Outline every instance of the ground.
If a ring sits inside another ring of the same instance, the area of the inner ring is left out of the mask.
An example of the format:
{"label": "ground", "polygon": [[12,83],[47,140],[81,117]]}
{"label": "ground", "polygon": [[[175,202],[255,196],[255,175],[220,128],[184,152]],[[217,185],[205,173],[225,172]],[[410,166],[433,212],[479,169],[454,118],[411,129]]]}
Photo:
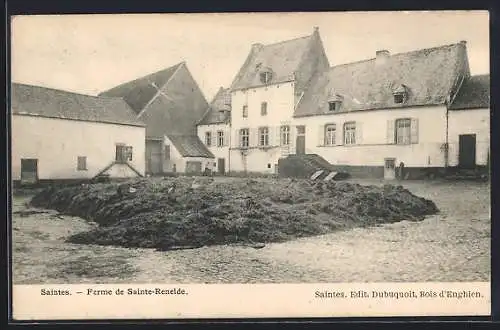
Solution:
{"label": "ground", "polygon": [[[152,249],[131,249],[105,246],[69,244],[63,241],[70,235],[87,230],[95,225],[79,218],[58,215],[56,211],[28,209],[25,204],[30,196],[13,197],[12,239],[13,284],[62,283],[269,283],[357,282],[490,281],[490,184],[471,182],[407,181],[402,184],[414,194],[433,200],[441,211],[438,215],[430,216],[419,222],[406,221],[369,228],[357,228],[320,236],[299,239],[283,243],[268,244],[262,249],[240,246],[214,246],[197,249],[160,252]],[[350,180],[362,184],[383,184],[379,181]]]}

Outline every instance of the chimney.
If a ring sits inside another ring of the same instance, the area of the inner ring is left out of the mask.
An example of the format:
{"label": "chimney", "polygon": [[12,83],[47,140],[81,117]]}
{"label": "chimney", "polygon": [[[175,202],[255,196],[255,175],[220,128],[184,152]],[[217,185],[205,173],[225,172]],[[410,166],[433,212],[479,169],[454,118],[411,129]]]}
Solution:
{"label": "chimney", "polygon": [[252,50],[257,50],[262,48],[263,46],[263,44],[259,43],[253,43],[252,46]]}
{"label": "chimney", "polygon": [[376,51],[376,60],[375,58],[376,65],[381,65],[385,64],[390,55],[390,54],[388,50],[380,50]]}
{"label": "chimney", "polygon": [[461,40],[459,43],[465,47],[467,45],[467,41],[465,40]]}
{"label": "chimney", "polygon": [[314,34],[319,33],[319,27],[315,26],[313,29],[313,33],[316,33]]}

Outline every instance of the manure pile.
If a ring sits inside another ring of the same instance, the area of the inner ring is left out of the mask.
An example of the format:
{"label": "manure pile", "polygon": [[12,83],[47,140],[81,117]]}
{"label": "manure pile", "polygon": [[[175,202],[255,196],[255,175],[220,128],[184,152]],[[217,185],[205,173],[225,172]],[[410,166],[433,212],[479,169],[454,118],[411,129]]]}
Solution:
{"label": "manure pile", "polygon": [[31,202],[33,206],[58,210],[64,214],[80,217],[97,222],[99,226],[94,229],[71,236],[68,241],[74,243],[125,246],[130,247],[153,248],[164,250],[222,244],[278,242],[300,237],[324,234],[340,229],[396,222],[404,220],[418,221],[439,211],[432,201],[417,196],[400,186],[386,185],[382,187],[361,185],[344,182],[317,182],[291,179],[259,180],[238,180],[223,182],[214,182],[193,186],[193,179],[179,177],[160,180],[141,179],[122,183],[102,183],[86,185],[48,188],[33,197]]}

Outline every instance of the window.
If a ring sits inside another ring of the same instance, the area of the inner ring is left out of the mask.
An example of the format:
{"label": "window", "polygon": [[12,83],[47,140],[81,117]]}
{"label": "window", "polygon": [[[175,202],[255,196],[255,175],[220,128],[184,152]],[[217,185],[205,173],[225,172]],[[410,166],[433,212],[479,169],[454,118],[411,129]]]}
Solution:
{"label": "window", "polygon": [[399,104],[400,104],[404,103],[405,99],[405,94],[401,93],[396,93],[398,94],[394,94],[394,103]]}
{"label": "window", "polygon": [[132,161],[132,150],[133,150],[131,146],[127,146],[123,144],[117,144],[116,147],[116,162],[121,163],[125,163],[128,161]]}
{"label": "window", "polygon": [[334,124],[329,124],[325,126],[325,145],[335,145],[336,143],[336,125]]}
{"label": "window", "polygon": [[280,145],[289,145],[290,143],[290,126],[281,126],[280,129]]}
{"label": "window", "polygon": [[271,81],[272,77],[272,73],[270,71],[260,72],[260,79],[262,83],[267,84]]}
{"label": "window", "polygon": [[339,111],[341,106],[341,102],[339,101],[331,101],[327,104],[329,104],[329,111],[333,112],[338,111]]}
{"label": "window", "polygon": [[268,127],[263,127],[259,128],[259,145],[262,146],[268,146],[269,144],[269,131]]}
{"label": "window", "polygon": [[261,115],[263,116],[267,115],[267,102],[262,102],[261,105]]}
{"label": "window", "polygon": [[165,145],[165,149],[164,147],[165,153],[165,160],[169,160],[170,158],[170,147],[169,145]]}
{"label": "window", "polygon": [[244,148],[248,148],[249,146],[249,129],[240,129],[240,147]]}
{"label": "window", "polygon": [[396,144],[410,144],[411,142],[411,119],[400,119],[396,120],[396,128],[395,132]]}
{"label": "window", "polygon": [[205,143],[207,146],[211,146],[212,139],[212,135],[211,132],[205,132]]}
{"label": "window", "polygon": [[87,157],[85,156],[78,156],[77,161],[77,169],[78,171],[82,171],[87,170],[87,162],[86,164]]}
{"label": "window", "polygon": [[246,105],[244,105],[242,110],[242,114],[243,118],[247,118],[248,116],[248,106]]}
{"label": "window", "polygon": [[218,131],[217,134],[217,146],[220,147],[224,146],[224,132],[222,131]]}
{"label": "window", "polygon": [[348,122],[344,124],[344,144],[347,145],[356,144],[356,123],[354,122]]}

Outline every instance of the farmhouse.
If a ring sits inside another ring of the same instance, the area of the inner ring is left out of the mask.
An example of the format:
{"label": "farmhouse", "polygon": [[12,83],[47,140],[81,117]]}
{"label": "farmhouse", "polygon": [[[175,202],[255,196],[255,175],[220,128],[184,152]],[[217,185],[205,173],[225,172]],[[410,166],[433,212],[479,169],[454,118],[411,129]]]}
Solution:
{"label": "farmhouse", "polygon": [[146,173],[156,175],[171,172],[200,173],[207,167],[212,167],[214,160],[214,156],[197,136],[196,125],[208,107],[207,101],[188,69],[185,62],[183,62],[168,68],[120,85],[100,94],[101,96],[121,97],[132,109],[138,118],[146,124]]}
{"label": "farmhouse", "polygon": [[11,97],[12,123],[12,174],[14,182],[33,182],[49,180],[70,180],[90,179],[105,173],[111,177],[132,177],[144,175],[145,162],[144,157],[145,128],[125,102],[119,98],[89,96],[49,88],[13,83]]}
{"label": "farmhouse", "polygon": [[231,104],[231,94],[229,90],[221,87],[210,104],[205,114],[198,123],[198,136],[200,140],[204,142],[213,155],[217,158],[214,169],[218,174],[225,174],[229,169],[230,154],[229,149],[230,140]]}
{"label": "farmhouse", "polygon": [[[398,166],[404,166],[407,176],[417,176],[423,173],[437,173],[454,167],[474,169],[487,167],[489,158],[489,76],[471,77],[465,41],[447,45],[392,55],[386,50],[377,51],[372,59],[330,67],[317,27],[311,35],[270,45],[254,44],[248,56],[230,87],[231,108],[230,171],[276,172],[279,160],[289,159],[294,155],[316,155],[330,163],[336,170],[345,170],[354,175],[392,178],[396,176]],[[198,134],[205,134],[206,128],[199,125]]]}

